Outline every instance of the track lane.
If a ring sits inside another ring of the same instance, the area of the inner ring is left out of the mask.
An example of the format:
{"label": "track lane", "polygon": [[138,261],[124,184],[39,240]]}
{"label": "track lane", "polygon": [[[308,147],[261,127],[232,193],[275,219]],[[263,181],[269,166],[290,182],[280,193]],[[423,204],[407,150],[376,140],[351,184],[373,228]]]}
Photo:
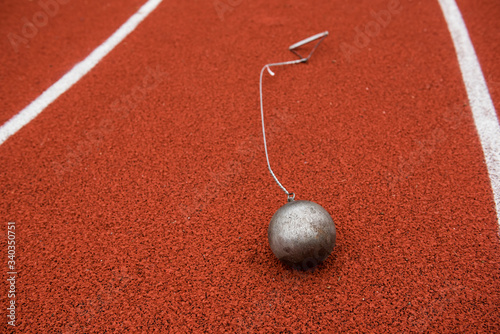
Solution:
{"label": "track lane", "polygon": [[484,74],[493,101],[499,118],[500,102],[500,65],[497,60],[500,52],[500,23],[497,19],[500,14],[500,6],[497,1],[488,0],[476,1],[458,0],[457,3],[462,13],[462,15],[466,23]]}
{"label": "track lane", "polygon": [[439,2],[446,20],[454,45],[467,94],[474,122],[481,144],[489,176],[497,214],[497,220],[500,225],[500,125],[493,102],[491,98],[487,84],[473,45],[459,9],[454,0],[440,0]]}
{"label": "track lane", "polygon": [[[3,51],[0,55],[0,99],[4,102],[3,107],[0,111],[0,124],[4,124],[9,119],[25,107],[87,55],[107,38],[143,4],[143,0],[107,1],[104,5],[102,1],[91,0],[83,2],[79,1],[60,0],[57,5],[53,4],[55,0],[42,0],[41,2],[50,6],[40,6],[38,1],[4,1],[0,6],[1,15],[0,26],[0,47]],[[36,27],[32,33],[26,26]],[[45,13],[46,22],[42,21]],[[35,26],[34,21],[40,22]]]}
{"label": "track lane", "polygon": [[[494,331],[497,321],[499,248],[489,183],[453,49],[438,4],[406,3],[398,15],[348,62],[339,48],[340,42],[353,43],[354,27],[372,21],[370,12],[388,8],[385,1],[364,2],[358,8],[339,1],[312,7],[301,1],[285,6],[278,3],[244,2],[220,21],[211,3],[164,4],[98,67],[25,129],[0,148],[0,154],[8,158],[0,175],[2,187],[1,215],[17,221],[23,243],[19,300],[25,301],[20,315],[22,330],[42,331],[47,326],[73,332],[144,329],[261,331],[279,328],[305,332],[317,330],[362,331]],[[286,47],[296,40],[325,29],[334,32],[317,51],[310,64],[279,70],[275,78],[265,77],[264,88],[271,159],[281,180],[303,198],[317,201],[331,211],[339,231],[338,249],[320,270],[305,276],[287,270],[275,262],[265,239],[268,218],[285,200],[265,169],[258,114],[258,72],[265,62],[290,58]],[[59,320],[43,318],[43,314],[63,314]]]}

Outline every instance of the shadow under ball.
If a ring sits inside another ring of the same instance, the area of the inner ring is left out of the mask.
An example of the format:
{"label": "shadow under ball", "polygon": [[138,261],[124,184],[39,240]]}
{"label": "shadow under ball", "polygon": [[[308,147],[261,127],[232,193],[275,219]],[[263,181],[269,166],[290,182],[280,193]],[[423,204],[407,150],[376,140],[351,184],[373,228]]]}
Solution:
{"label": "shadow under ball", "polygon": [[272,251],[279,260],[295,269],[302,270],[309,270],[314,268],[328,257],[333,250],[336,242],[336,230],[335,225],[330,215],[323,207],[316,203],[310,201],[300,200],[296,201],[292,200],[278,209],[271,219],[268,230],[268,237],[270,246]]}

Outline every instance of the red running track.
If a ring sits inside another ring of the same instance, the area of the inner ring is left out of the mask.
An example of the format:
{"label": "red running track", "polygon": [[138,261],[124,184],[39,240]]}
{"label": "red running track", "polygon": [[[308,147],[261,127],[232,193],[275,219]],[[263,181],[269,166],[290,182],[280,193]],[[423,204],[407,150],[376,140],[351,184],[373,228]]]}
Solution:
{"label": "red running track", "polygon": [[[287,332],[500,333],[500,243],[491,187],[450,35],[437,1],[400,1],[387,25],[350,55],[346,51],[346,45],[356,46],[356,27],[363,28],[374,20],[371,13],[386,9],[393,1],[326,1],[313,5],[305,1],[257,1],[237,1],[218,14],[212,1],[163,2],[139,27],[95,68],[33,121],[0,146],[3,166],[0,170],[2,233],[0,249],[7,250],[7,222],[16,222],[16,331],[24,333],[183,332]],[[116,30],[142,4],[141,1],[69,2],[18,53],[2,38],[2,123],[20,110]],[[268,174],[262,144],[259,114],[258,73],[264,64],[294,58],[286,48],[296,41],[326,29],[331,33],[308,63],[276,69],[276,77],[264,77],[264,97],[271,162],[282,183],[301,198],[316,201],[329,211],[337,225],[337,246],[331,257],[313,273],[297,273],[278,263],[267,244],[267,224],[286,198]],[[458,1],[498,110],[499,67],[493,56],[498,52],[498,3],[492,1]],[[2,3],[0,32],[21,31],[22,17],[37,11],[36,3],[9,0]],[[4,269],[0,303],[5,311],[9,301]],[[13,331],[3,316],[1,331]]]}

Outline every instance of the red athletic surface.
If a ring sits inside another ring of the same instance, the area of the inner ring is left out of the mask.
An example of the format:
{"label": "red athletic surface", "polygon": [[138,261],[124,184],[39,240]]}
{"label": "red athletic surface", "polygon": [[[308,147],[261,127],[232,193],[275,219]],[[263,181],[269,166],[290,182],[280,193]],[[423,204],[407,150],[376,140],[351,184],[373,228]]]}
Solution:
{"label": "red athletic surface", "polygon": [[[0,167],[3,267],[7,264],[7,221],[16,221],[17,258],[16,331],[22,333],[285,332],[500,333],[500,244],[491,187],[450,35],[437,1],[401,1],[398,15],[348,61],[340,48],[341,43],[353,44],[357,28],[374,20],[369,12],[388,8],[389,0],[354,1],[241,1],[220,20],[212,1],[191,0],[163,3],[122,43],[77,84],[0,147]],[[103,41],[140,7],[141,1],[71,1],[17,54],[2,36],[1,101],[0,118],[3,124]],[[264,97],[270,160],[281,182],[300,198],[318,202],[330,212],[337,226],[337,247],[327,261],[312,273],[299,273],[285,267],[274,258],[267,241],[267,225],[274,212],[285,203],[285,196],[270,177],[265,161],[259,117],[258,74],[265,63],[295,59],[287,49],[290,44],[326,29],[331,32],[308,63],[275,69],[276,77],[264,76]],[[498,5],[497,1],[459,1],[498,111],[500,82]],[[0,35],[21,30],[21,18],[39,10],[34,2],[7,0],[0,5]],[[4,311],[8,302],[4,268],[0,304]],[[12,331],[3,315],[0,330]]]}

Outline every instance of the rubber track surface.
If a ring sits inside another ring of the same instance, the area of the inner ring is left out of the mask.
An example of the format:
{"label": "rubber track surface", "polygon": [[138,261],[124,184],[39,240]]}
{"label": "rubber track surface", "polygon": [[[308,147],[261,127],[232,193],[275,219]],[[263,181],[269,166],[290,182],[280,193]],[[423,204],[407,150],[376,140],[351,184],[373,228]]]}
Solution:
{"label": "rubber track surface", "polygon": [[[257,332],[310,333],[314,332],[375,333],[500,333],[500,244],[491,187],[451,38],[437,1],[400,1],[387,25],[364,41],[357,41],[357,31],[375,22],[374,15],[394,3],[387,0],[327,1],[220,1],[226,10],[218,13],[212,0],[164,1],[135,31],[86,76],[33,121],[0,146],[0,184],[1,250],[7,250],[7,221],[16,223],[16,331],[20,333],[76,333]],[[40,10],[36,2],[8,0],[0,4],[1,60],[1,124],[13,116],[101,43],[143,4],[139,1],[71,1],[60,7],[56,15],[16,52],[6,36],[10,31],[21,35],[22,19]],[[301,199],[316,201],[330,212],[337,226],[337,246],[326,262],[313,272],[299,273],[285,267],[275,259],[267,243],[267,222],[286,199],[267,171],[259,119],[258,76],[263,64],[295,58],[287,49],[290,44],[326,29],[331,33],[307,64],[284,67],[264,77],[264,100],[271,163],[281,182]],[[460,0],[461,7],[496,106],[500,111],[499,20],[500,7],[496,1]],[[0,292],[1,309],[8,307],[6,268]],[[12,331],[3,315],[0,331]],[[357,47],[353,53],[346,52],[346,45]]]}

